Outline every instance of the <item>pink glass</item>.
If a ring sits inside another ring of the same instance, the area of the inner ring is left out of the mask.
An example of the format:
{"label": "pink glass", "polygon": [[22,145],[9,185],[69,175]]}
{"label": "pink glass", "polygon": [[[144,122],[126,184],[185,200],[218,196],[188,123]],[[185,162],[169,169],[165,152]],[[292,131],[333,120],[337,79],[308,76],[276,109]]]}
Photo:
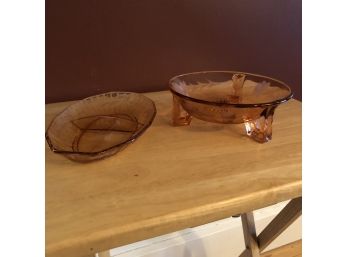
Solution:
{"label": "pink glass", "polygon": [[205,71],[180,75],[172,78],[169,82],[170,89],[173,95],[173,107],[172,120],[174,126],[180,126],[189,125],[193,117],[210,122],[229,124],[240,124],[244,122],[246,134],[256,141],[262,143],[269,141],[272,137],[272,125],[275,109],[281,104],[291,99],[293,95],[289,86],[282,82],[275,79],[260,75],[241,72],[229,71]]}
{"label": "pink glass", "polygon": [[156,107],[152,100],[140,94],[125,92],[111,92],[103,94],[89,97],[73,104],[56,116],[49,126],[46,132],[46,139],[49,146],[52,151],[63,155],[72,160],[82,162],[87,162],[104,158],[112,155],[118,152],[137,139],[151,124],[156,114]]}

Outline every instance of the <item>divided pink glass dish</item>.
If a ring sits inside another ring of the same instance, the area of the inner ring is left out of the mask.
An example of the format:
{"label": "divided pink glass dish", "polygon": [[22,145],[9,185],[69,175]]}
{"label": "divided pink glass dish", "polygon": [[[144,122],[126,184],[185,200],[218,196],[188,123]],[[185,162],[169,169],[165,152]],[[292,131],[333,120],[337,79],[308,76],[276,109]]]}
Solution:
{"label": "divided pink glass dish", "polygon": [[206,121],[211,122],[227,124],[240,124],[244,122],[246,134],[256,141],[262,143],[269,141],[272,137],[272,127],[273,117],[275,110],[280,104],[285,102],[292,98],[293,94],[289,86],[278,80],[264,76],[242,72],[228,71],[205,71],[185,74],[174,77],[169,81],[169,86],[173,96],[173,107],[172,120],[174,126],[182,126],[190,124],[192,117]]}
{"label": "divided pink glass dish", "polygon": [[72,160],[82,162],[87,162],[104,158],[113,155],[137,139],[152,123],[156,114],[156,108],[154,102],[141,94],[126,92],[111,92],[86,98],[73,104],[56,116],[49,126],[46,132],[46,139],[49,146],[52,151],[63,155]]}

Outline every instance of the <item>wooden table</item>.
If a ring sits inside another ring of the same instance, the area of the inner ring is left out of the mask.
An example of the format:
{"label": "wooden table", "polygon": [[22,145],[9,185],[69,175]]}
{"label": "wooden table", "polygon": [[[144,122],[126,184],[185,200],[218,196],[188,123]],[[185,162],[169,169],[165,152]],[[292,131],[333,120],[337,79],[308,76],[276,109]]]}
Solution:
{"label": "wooden table", "polygon": [[[194,119],[189,127],[171,127],[171,111],[172,99],[168,91],[145,94],[156,102],[157,115],[151,127],[136,141],[121,152],[107,159],[86,164],[76,163],[50,151],[46,143],[46,257],[87,257],[108,249],[171,232],[207,223],[241,213],[247,250],[241,255],[257,256],[258,252],[262,249],[300,214],[301,198],[301,103],[293,99],[276,110],[273,128],[273,141],[260,145],[244,135],[240,125],[227,125],[210,123]],[[257,239],[254,232],[252,210],[268,206],[288,199],[296,199],[290,202],[291,206],[284,210],[262,237]],[[65,102],[46,105],[46,127],[54,116],[72,102]]]}

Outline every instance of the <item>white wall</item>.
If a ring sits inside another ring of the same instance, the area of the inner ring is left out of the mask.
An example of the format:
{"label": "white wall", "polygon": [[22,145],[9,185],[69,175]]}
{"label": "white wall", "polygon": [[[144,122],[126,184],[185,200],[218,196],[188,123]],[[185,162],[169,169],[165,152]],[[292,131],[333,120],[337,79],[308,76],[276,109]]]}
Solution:
{"label": "white wall", "polygon": [[[128,257],[229,257],[238,256],[244,249],[244,240],[242,232],[242,227],[240,218],[235,218],[231,217],[226,219],[221,220],[197,227],[176,232],[138,242],[128,245],[112,249],[101,254],[99,256]],[[287,202],[283,202],[272,206],[255,211],[254,212],[257,233],[260,233],[281,209],[285,206]],[[301,239],[301,217],[296,221],[268,247],[266,251],[297,240]]]}

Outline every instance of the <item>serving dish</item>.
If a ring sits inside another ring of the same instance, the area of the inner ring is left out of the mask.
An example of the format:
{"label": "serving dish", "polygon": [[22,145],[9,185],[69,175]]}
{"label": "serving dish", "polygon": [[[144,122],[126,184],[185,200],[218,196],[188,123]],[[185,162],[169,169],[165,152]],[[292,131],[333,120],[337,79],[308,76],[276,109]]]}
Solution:
{"label": "serving dish", "polygon": [[82,162],[88,162],[104,158],[112,155],[120,151],[130,143],[135,141],[151,124],[156,114],[156,108],[154,102],[141,94],[128,92],[111,92],[89,97],[75,103],[68,107],[55,117],[47,129],[45,134],[47,142],[51,150],[56,153],[61,154],[72,160]]}
{"label": "serving dish", "polygon": [[260,75],[242,72],[230,71],[204,71],[202,72],[189,73],[173,77],[169,82],[169,87],[173,95],[173,105],[172,120],[174,126],[180,126],[189,125],[193,117],[206,121],[211,122],[227,124],[240,124],[244,122],[246,134],[256,141],[262,143],[269,141],[272,137],[272,125],[274,113],[278,106],[292,98],[293,94],[289,86],[278,80],[268,77]]}

